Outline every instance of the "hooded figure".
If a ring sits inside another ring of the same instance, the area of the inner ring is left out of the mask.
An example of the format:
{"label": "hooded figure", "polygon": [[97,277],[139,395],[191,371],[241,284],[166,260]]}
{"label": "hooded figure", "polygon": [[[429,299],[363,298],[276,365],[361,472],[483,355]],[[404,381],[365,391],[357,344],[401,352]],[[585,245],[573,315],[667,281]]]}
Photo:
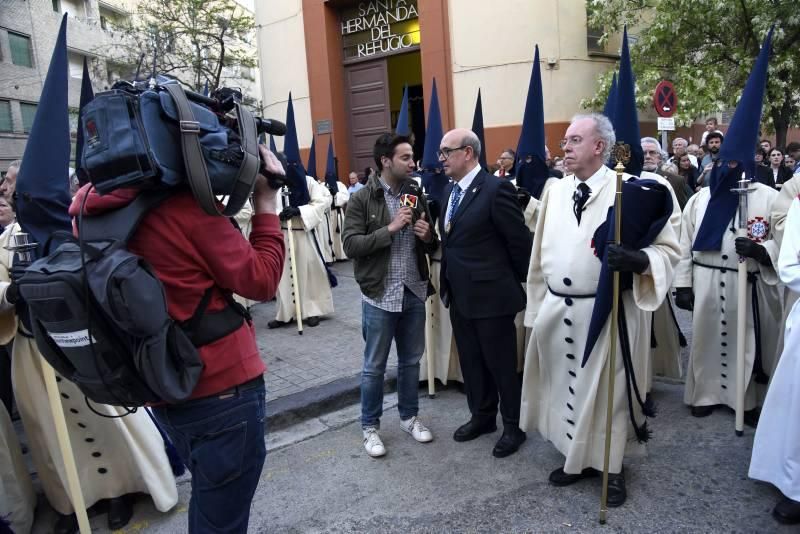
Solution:
{"label": "hooded figure", "polygon": [[332,201],[329,222],[331,241],[332,255],[333,261],[342,261],[347,259],[343,248],[342,235],[342,231],[344,220],[344,210],[350,195],[346,187],[337,177],[332,137],[329,141],[324,179],[325,184],[332,197]]}
{"label": "hooded figure", "polygon": [[[425,324],[426,350],[420,363],[420,381],[428,380],[427,359],[432,357],[434,366],[434,377],[446,385],[450,379],[463,383],[456,344],[453,339],[452,328],[448,309],[444,305],[439,297],[426,299],[427,320]],[[432,85],[424,149],[421,168],[422,182],[430,210],[433,228],[438,232],[439,226],[436,221],[441,209],[445,188],[449,182],[438,156],[438,152],[443,135],[443,130],[436,82],[434,78]],[[440,289],[441,257],[442,251],[440,247],[431,255],[430,270],[430,279],[438,295]]]}
{"label": "hooded figure", "polygon": [[488,172],[489,171],[486,158],[486,146],[484,132],[484,124],[482,104],[481,92],[479,88],[473,119],[472,130],[475,133],[479,140],[482,148],[479,158],[479,162],[482,169]]}
{"label": "hooded figure", "polygon": [[740,256],[745,260],[748,272],[747,291],[747,322],[745,360],[745,423],[754,426],[757,421],[757,409],[763,402],[769,380],[777,363],[776,354],[782,311],[776,268],[779,248],[773,237],[771,214],[777,191],[760,183],[750,183],[747,216],[747,237],[737,238],[734,230],[738,221],[738,194],[732,191],[743,176],[752,179],[755,171],[753,148],[757,141],[764,95],[772,31],[766,38],[743,91],[710,178],[710,186],[691,197],[684,209],[681,240],[682,256],[674,282],[677,292],[676,303],[679,307],[701,311],[693,316],[693,335],[686,378],[684,402],[692,408],[692,416],[701,417],[709,415],[717,404],[736,408],[736,374],[738,293],[737,284]]}
{"label": "hooded figure", "polygon": [[[322,256],[324,262],[327,266],[334,261],[332,235],[332,230],[330,222],[332,207],[330,206],[326,209],[325,216],[325,220],[314,230],[314,234],[317,241],[317,246]],[[309,151],[308,162],[306,168],[306,174],[313,178],[324,186],[326,185],[324,177],[317,174],[316,151],[316,138],[312,134],[312,142]]]}
{"label": "hooded figure", "polygon": [[[281,213],[280,217],[288,251],[289,247],[287,221],[291,220],[297,275],[297,290],[299,294],[302,319],[310,326],[317,326],[321,316],[332,314],[334,310],[331,289],[331,285],[321,249],[314,230],[327,223],[326,210],[330,207],[331,197],[327,188],[312,177],[307,176],[301,161],[291,93],[287,110],[286,133],[284,140],[284,157],[282,161],[286,168],[286,177],[289,201]],[[291,324],[296,315],[295,293],[291,272],[290,255],[287,254],[283,273],[276,296],[277,302],[277,317],[268,323],[269,329]]]}
{"label": "hooded figure", "polygon": [[521,206],[525,213],[525,222],[532,231],[536,226],[535,213],[547,187],[553,184],[546,162],[546,156],[544,126],[543,95],[542,88],[538,44],[535,52],[520,137],[518,142],[516,158],[516,186],[523,192],[519,198]]}
{"label": "hooded figure", "polygon": [[[110,528],[119,529],[129,521],[132,511],[128,493],[148,493],[159,511],[167,511],[177,503],[178,497],[174,478],[161,435],[144,410],[122,417],[125,411],[112,406],[93,404],[94,409],[106,418],[89,411],[77,386],[56,374],[68,431],[79,473],[85,505],[89,507],[103,499],[110,499],[108,522]],[[49,236],[56,230],[71,230],[67,171],[70,157],[69,130],[67,107],[68,72],[65,15],[62,22],[17,181],[18,223],[9,226],[0,238],[0,247],[8,246],[12,235],[21,231],[29,233],[42,247]],[[7,343],[13,339],[12,374],[18,408],[29,442],[33,463],[49,503],[59,514],[54,531],[60,532],[77,530],[77,521],[68,491],[60,447],[56,438],[55,423],[48,399],[42,369],[46,364],[23,320],[19,321],[12,301],[17,302],[8,277],[18,259],[11,251],[0,248],[0,342]]]}

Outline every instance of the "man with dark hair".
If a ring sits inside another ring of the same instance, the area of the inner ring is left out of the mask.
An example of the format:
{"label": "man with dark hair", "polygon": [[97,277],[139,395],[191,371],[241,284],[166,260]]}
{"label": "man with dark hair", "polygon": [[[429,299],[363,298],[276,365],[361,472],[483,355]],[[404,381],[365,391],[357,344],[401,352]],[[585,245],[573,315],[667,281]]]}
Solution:
{"label": "man with dark hair", "polygon": [[501,458],[515,453],[527,437],[519,427],[521,386],[517,373],[517,339],[514,321],[516,314],[525,308],[525,293],[522,287],[529,262],[532,240],[517,199],[515,188],[506,180],[492,176],[480,168],[479,159],[482,147],[476,135],[471,130],[457,129],[449,132],[442,138],[438,154],[446,174],[455,181],[446,188],[439,223],[443,244],[440,288],[442,301],[449,309],[470,411],[471,419],[454,432],[455,441],[464,442],[495,431],[498,402],[504,425],[503,434],[493,449],[493,456]]}
{"label": "man with dark hair", "polygon": [[787,145],[786,150],[786,155],[791,157],[795,161],[795,165],[793,169],[793,173],[796,173],[800,171],[800,142],[792,142]]}
{"label": "man with dark hair", "polygon": [[773,147],[771,141],[767,139],[761,139],[761,140],[759,144],[760,148],[767,154],[769,154]]}
{"label": "man with dark hair", "polygon": [[377,138],[373,151],[379,174],[369,180],[365,187],[351,195],[345,217],[343,237],[345,254],[354,260],[354,274],[362,293],[362,334],[365,341],[364,362],[361,383],[361,420],[365,451],[372,457],[381,457],[387,452],[378,434],[383,403],[384,375],[392,339],[397,349],[398,364],[397,391],[401,428],[420,443],[433,441],[433,435],[418,418],[418,386],[420,363],[425,343],[425,300],[433,293],[426,256],[438,249],[439,243],[429,224],[431,219],[426,200],[412,175],[415,167],[410,138],[386,133]]}
{"label": "man with dark hair", "polygon": [[698,184],[704,187],[708,186],[707,179],[709,177],[714,164],[718,158],[724,137],[722,133],[717,131],[715,131],[708,133],[704,146],[706,154],[703,158],[701,164],[703,169],[697,180]]}

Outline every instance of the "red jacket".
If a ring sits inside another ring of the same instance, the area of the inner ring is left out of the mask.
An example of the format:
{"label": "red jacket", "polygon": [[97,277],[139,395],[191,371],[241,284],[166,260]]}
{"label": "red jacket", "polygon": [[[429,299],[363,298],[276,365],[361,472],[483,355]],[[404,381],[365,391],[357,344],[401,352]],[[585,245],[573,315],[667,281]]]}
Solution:
{"label": "red jacket", "polygon": [[[274,296],[282,274],[285,255],[284,242],[278,217],[272,214],[253,215],[249,244],[227,218],[208,215],[199,206],[189,190],[176,193],[146,215],[128,245],[130,251],[145,258],[152,267],[164,286],[170,316],[177,321],[184,321],[192,316],[207,288],[213,285],[230,290],[244,297],[258,301],[269,300]],[[191,398],[209,396],[262,375],[266,368],[260,357],[253,327],[246,323],[236,331],[199,349],[205,367]],[[83,216],[91,216],[127,205],[135,198],[137,191],[129,189],[121,189],[100,197],[93,189],[86,202]],[[86,185],[77,193],[70,208],[70,215],[77,218],[82,200],[90,186]],[[227,305],[220,291],[214,291],[207,311],[219,311]]]}

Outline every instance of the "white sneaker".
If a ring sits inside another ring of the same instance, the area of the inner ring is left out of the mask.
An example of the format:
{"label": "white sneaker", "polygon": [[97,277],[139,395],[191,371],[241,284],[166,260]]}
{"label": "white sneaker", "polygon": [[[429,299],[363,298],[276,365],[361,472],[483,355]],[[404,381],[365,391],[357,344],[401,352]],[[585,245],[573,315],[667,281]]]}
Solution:
{"label": "white sneaker", "polygon": [[370,427],[363,430],[364,440],[363,438],[364,447],[369,456],[376,458],[376,457],[380,457],[386,454],[386,450],[383,443],[378,434],[377,429],[373,427]]}
{"label": "white sneaker", "polygon": [[423,425],[417,416],[411,418],[406,420],[401,420],[401,428],[412,435],[417,442],[424,443],[430,442],[433,440],[433,436],[430,430]]}

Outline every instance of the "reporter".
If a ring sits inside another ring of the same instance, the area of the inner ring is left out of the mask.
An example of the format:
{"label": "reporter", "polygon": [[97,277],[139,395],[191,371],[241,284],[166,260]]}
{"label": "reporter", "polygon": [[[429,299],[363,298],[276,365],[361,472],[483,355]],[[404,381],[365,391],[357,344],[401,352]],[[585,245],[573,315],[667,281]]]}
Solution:
{"label": "reporter", "polygon": [[[180,404],[155,406],[152,413],[169,436],[192,474],[192,496],[189,508],[189,532],[246,532],[251,504],[265,459],[265,389],[263,377],[265,366],[259,354],[253,326],[246,315],[240,327],[197,349],[206,367],[189,401]],[[277,191],[268,186],[266,177],[259,175],[253,195],[254,212],[249,243],[226,218],[205,214],[188,189],[179,191],[147,214],[129,243],[129,249],[148,261],[163,284],[170,316],[179,322],[191,319],[207,290],[212,291],[206,314],[222,311],[230,305],[232,292],[254,300],[268,300],[274,296],[283,268],[285,253],[278,215]],[[92,216],[126,205],[136,197],[138,191],[122,189],[101,197],[94,190],[88,193],[84,216]],[[284,170],[273,154],[263,146],[259,146],[266,171],[283,176]],[[81,188],[69,212],[75,216],[89,187]]]}

